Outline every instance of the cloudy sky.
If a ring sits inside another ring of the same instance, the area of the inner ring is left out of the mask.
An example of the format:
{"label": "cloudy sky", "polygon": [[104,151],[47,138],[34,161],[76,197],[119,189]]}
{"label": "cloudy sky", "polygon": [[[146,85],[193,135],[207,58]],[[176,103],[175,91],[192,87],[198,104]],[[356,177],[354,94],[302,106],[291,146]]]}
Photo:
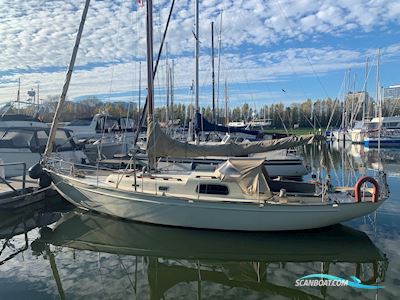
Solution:
{"label": "cloudy sky", "polygon": [[[277,102],[287,103],[312,98],[336,97],[342,95],[345,72],[350,73],[346,81],[351,90],[362,90],[364,85],[365,62],[368,57],[370,63],[368,89],[374,95],[376,73],[375,69],[377,48],[381,48],[381,84],[385,86],[400,84],[400,1],[387,0],[202,0],[200,6],[200,45],[201,49],[200,68],[200,94],[202,105],[211,104],[211,21],[215,21],[216,45],[221,26],[220,100],[223,96],[223,83],[227,79],[230,101],[234,104],[247,102],[255,106]],[[54,1],[26,0],[22,1],[0,0],[0,103],[15,100],[20,77],[22,98],[26,98],[26,92],[40,84],[40,97],[44,99],[48,96],[60,94],[85,0],[70,0]],[[93,94],[104,100],[115,100],[138,101],[139,76],[140,62],[142,67],[142,89],[145,81],[145,10],[133,0],[103,1],[92,1],[87,20],[68,97],[78,100]],[[177,101],[188,103],[194,99],[190,88],[194,77],[194,1],[177,0],[167,39],[169,59],[174,59],[176,96]],[[157,51],[169,9],[170,1],[154,0],[155,52]],[[163,59],[155,82],[156,88],[157,105],[164,105],[165,63]]]}

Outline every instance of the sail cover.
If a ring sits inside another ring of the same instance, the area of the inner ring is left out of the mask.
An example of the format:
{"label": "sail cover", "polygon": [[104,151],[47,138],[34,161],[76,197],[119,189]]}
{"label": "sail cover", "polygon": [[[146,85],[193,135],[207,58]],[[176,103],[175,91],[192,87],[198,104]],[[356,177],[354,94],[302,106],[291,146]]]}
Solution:
{"label": "sail cover", "polygon": [[173,139],[163,132],[157,122],[150,122],[148,126],[147,137],[147,153],[149,158],[164,157],[195,157],[218,156],[226,157],[245,156],[255,153],[259,153],[282,149],[286,149],[303,145],[314,141],[318,136],[312,135],[296,136],[292,136],[280,139],[251,142],[234,143],[215,145],[196,145],[185,142],[181,142]]}
{"label": "sail cover", "polygon": [[265,159],[241,158],[230,158],[216,169],[214,175],[218,178],[220,178],[222,182],[237,182],[241,188],[244,193],[250,195],[254,195],[261,194],[270,196],[271,194],[266,177],[268,177],[267,173],[263,164]]}
{"label": "sail cover", "polygon": [[255,136],[263,136],[265,135],[261,132],[257,130],[250,130],[242,128],[230,127],[223,126],[211,123],[206,119],[198,112],[195,115],[195,128],[196,132],[202,132],[200,131],[211,132],[215,132],[236,133],[242,133]]}

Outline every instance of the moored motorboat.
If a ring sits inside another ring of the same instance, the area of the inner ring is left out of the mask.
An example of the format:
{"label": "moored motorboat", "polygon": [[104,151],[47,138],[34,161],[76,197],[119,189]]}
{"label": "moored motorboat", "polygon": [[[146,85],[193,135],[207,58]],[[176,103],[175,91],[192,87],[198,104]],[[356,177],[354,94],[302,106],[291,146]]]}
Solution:
{"label": "moored motorboat", "polygon": [[[50,129],[48,126],[36,125],[36,123],[43,124],[38,122],[25,127],[20,127],[18,122],[13,123],[11,121],[7,127],[3,127],[0,121],[0,158],[3,162],[12,163],[24,163],[27,168],[39,162],[44,151],[48,138]],[[71,136],[71,132],[64,129],[58,129],[55,144],[56,151],[51,155],[54,157],[62,158],[63,160],[83,164],[88,162],[86,155],[74,142]],[[9,177],[22,176],[23,170],[22,164],[9,164],[4,167],[4,173],[5,177]]]}

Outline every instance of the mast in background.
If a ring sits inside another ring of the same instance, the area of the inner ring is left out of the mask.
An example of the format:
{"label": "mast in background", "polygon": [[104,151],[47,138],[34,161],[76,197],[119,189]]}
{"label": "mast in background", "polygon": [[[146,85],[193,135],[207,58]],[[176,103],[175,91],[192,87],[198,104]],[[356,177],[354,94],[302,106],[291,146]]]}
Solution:
{"label": "mast in background", "polygon": [[166,43],[166,49],[165,47],[166,53],[166,125],[168,125],[169,119],[170,101],[170,72],[168,58],[168,43]]}
{"label": "mast in background", "polygon": [[225,126],[228,126],[229,120],[228,102],[228,94],[227,79],[225,79]]}
{"label": "mast in background", "polygon": [[212,61],[212,121],[215,125],[216,122],[215,105],[215,79],[214,60],[214,22],[211,22],[211,45],[212,49],[211,53]]}
{"label": "mast in background", "polygon": [[377,61],[377,65],[376,84],[376,94],[378,105],[377,117],[379,118],[378,137],[378,153],[380,153],[380,141],[381,137],[382,121],[382,99],[380,81],[380,47],[378,50]]}
{"label": "mast in background", "polygon": [[[200,112],[199,107],[199,0],[195,0],[195,117],[196,119],[199,112]],[[199,142],[199,135],[197,129],[195,132],[195,141],[197,145]]]}
{"label": "mast in background", "polygon": [[40,102],[40,87],[38,82],[37,87],[37,104],[39,108]]}
{"label": "mast in background", "polygon": [[153,119],[154,115],[154,91],[153,87],[154,83],[153,62],[153,19],[152,0],[147,0],[147,11],[146,34],[147,38],[146,39],[147,49],[146,53],[147,69],[147,89],[148,111],[148,120],[149,124]]}
{"label": "mast in background", "polygon": [[220,78],[220,71],[221,53],[222,35],[222,14],[223,10],[221,10],[220,15],[220,25],[219,29],[218,46],[218,65],[217,84],[217,88],[216,107],[216,116],[217,122],[216,121],[217,125],[219,121],[219,96]]}
{"label": "mast in background", "polygon": [[17,95],[18,111],[18,115],[20,112],[20,77],[18,80],[18,88]]}
{"label": "mast in background", "polygon": [[367,56],[366,63],[365,76],[364,93],[363,113],[363,117],[362,119],[363,125],[368,118],[369,120],[369,109],[367,93],[367,89],[368,73],[368,64],[369,60]]}
{"label": "mast in background", "polygon": [[170,68],[170,89],[171,107],[171,116],[172,126],[174,123],[174,60],[172,60],[172,65]]}
{"label": "mast in background", "polygon": [[[142,70],[141,64],[141,60],[139,63],[139,83],[138,100],[138,123],[140,123],[141,107],[141,68]],[[140,132],[141,128],[136,129]]]}

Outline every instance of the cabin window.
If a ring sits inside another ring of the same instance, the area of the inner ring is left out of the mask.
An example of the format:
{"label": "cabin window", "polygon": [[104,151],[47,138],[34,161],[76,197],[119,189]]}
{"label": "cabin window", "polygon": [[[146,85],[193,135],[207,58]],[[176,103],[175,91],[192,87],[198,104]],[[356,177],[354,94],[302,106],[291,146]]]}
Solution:
{"label": "cabin window", "polygon": [[113,119],[109,118],[108,117],[105,121],[105,125],[104,126],[105,130],[112,131],[112,130],[116,131],[114,130],[119,130],[119,127],[118,120]]}
{"label": "cabin window", "polygon": [[43,130],[44,131],[37,131],[37,141],[39,146],[41,146],[45,147],[47,143],[48,137],[47,133]]}
{"label": "cabin window", "polygon": [[32,131],[28,131],[20,130],[16,129],[19,131],[10,131],[3,133],[2,134],[0,141],[0,147],[3,148],[26,148],[30,146],[31,141],[33,137],[33,133]]}
{"label": "cabin window", "polygon": [[104,120],[105,119],[101,118],[97,120],[96,127],[96,131],[100,132],[104,130]]}
{"label": "cabin window", "polygon": [[55,141],[56,145],[61,147],[66,146],[70,146],[69,143],[69,139],[65,131],[61,130],[57,130],[56,133],[55,137]]}
{"label": "cabin window", "polygon": [[229,193],[228,187],[224,185],[210,184],[200,184],[200,185],[196,187],[196,192],[200,193],[201,194],[205,194],[224,195],[228,195]]}

